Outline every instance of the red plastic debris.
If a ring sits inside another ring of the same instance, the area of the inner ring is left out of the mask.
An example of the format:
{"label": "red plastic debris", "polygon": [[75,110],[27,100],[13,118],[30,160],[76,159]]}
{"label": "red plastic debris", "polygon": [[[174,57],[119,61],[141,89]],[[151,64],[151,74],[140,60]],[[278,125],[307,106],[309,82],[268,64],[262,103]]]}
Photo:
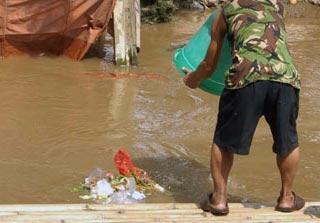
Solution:
{"label": "red plastic debris", "polygon": [[126,176],[133,176],[131,175],[139,176],[140,174],[140,169],[135,166],[132,162],[131,158],[129,154],[125,149],[121,148],[122,149],[119,149],[114,158],[115,165],[121,175]]}

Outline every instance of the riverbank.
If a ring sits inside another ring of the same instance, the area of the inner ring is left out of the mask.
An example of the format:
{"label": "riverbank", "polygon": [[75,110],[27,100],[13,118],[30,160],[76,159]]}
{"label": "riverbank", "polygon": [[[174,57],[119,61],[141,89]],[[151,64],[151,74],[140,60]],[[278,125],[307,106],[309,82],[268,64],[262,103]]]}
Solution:
{"label": "riverbank", "polygon": [[[142,12],[142,21],[152,24],[156,22],[167,22],[171,21],[171,20],[174,15],[176,11],[183,9],[207,11],[212,9],[207,8],[204,3],[204,0],[186,0],[182,1],[178,0],[160,0],[152,2],[154,3],[152,5],[150,1],[144,1]],[[298,3],[293,5],[286,3],[286,18],[320,18],[320,0],[309,0],[307,1],[298,1]]]}

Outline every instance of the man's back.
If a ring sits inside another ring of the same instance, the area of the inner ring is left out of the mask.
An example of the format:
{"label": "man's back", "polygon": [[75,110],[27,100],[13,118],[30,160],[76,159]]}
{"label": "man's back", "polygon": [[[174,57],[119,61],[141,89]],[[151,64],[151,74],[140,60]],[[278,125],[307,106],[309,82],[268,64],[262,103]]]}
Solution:
{"label": "man's back", "polygon": [[279,82],[289,84],[296,88],[300,88],[300,76],[293,64],[291,56],[287,47],[287,35],[283,20],[284,8],[282,4],[279,0],[232,0],[223,7],[223,14],[228,27],[228,35],[233,47],[233,65],[230,69],[226,81],[226,87],[235,89],[244,87],[249,84],[258,80],[266,80]]}

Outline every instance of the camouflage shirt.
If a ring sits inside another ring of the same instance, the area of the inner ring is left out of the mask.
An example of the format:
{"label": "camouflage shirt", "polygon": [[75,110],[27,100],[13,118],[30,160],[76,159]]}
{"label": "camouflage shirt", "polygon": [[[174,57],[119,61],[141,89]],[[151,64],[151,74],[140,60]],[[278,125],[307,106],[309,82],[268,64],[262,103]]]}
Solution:
{"label": "camouflage shirt", "polygon": [[259,80],[266,80],[280,82],[289,84],[299,89],[300,87],[300,76],[295,67],[291,56],[287,46],[287,35],[283,19],[284,13],[284,5],[278,0],[231,0],[224,5],[222,11],[228,27],[228,36],[232,45],[233,64],[226,75],[226,88],[233,89],[242,88],[249,84]]}

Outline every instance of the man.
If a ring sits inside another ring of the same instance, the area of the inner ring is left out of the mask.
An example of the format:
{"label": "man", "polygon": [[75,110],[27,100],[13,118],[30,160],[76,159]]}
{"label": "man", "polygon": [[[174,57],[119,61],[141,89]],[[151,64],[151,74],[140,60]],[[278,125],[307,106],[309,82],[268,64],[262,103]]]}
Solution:
{"label": "man", "polygon": [[211,159],[211,170],[213,178],[214,190],[207,202],[203,205],[203,209],[217,215],[227,215],[229,211],[227,200],[227,183],[229,174],[233,164],[234,154],[248,155],[254,133],[259,119],[264,116],[272,131],[274,143],[273,152],[277,154],[277,162],[281,177],[282,186],[275,210],[283,212],[290,212],[301,209],[305,204],[304,200],[293,192],[293,182],[297,171],[299,159],[299,147],[296,126],[299,104],[300,77],[292,61],[287,45],[287,36],[283,20],[284,12],[284,6],[277,0],[230,0],[225,3],[219,15],[213,25],[211,34],[212,38],[206,57],[195,71],[190,73],[186,71],[187,75],[184,80],[185,84],[192,89],[197,88],[201,80],[209,77],[215,70],[225,35],[227,35],[232,45],[233,64],[226,75],[225,88],[220,99],[218,119],[214,136]]}

